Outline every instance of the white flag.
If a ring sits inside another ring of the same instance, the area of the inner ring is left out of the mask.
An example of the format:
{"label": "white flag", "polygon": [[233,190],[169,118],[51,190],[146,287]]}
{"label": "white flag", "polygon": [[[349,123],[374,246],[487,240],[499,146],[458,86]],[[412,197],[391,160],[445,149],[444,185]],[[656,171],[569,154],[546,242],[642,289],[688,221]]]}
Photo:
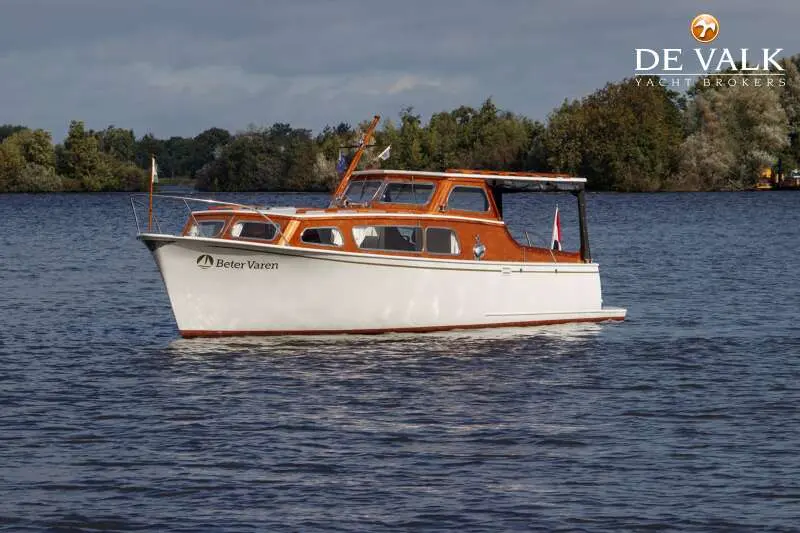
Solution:
{"label": "white flag", "polygon": [[154,156],[151,156],[151,183],[158,183],[158,172],[156,162]]}
{"label": "white flag", "polygon": [[378,159],[386,161],[390,156],[391,154],[391,145],[390,145],[380,153],[377,157]]}

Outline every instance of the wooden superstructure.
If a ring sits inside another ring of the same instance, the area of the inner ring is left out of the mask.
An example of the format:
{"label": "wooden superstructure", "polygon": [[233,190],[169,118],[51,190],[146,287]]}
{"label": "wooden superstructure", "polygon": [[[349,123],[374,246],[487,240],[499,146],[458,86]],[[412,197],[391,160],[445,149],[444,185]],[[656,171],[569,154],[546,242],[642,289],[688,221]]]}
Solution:
{"label": "wooden superstructure", "polygon": [[[273,243],[278,245],[305,248],[337,249],[344,252],[436,258],[514,262],[573,263],[591,262],[583,205],[583,179],[557,174],[531,173],[497,173],[467,170],[440,172],[423,172],[384,170],[366,170],[353,173],[337,190],[329,207],[324,209],[302,208],[247,209],[233,205],[194,212],[184,228],[184,235],[197,235],[199,227],[214,222],[213,233],[199,231],[201,235],[223,239]],[[512,192],[549,189],[573,191],[578,197],[581,217],[581,250],[573,252],[525,245],[514,240],[503,219],[502,195]],[[401,228],[409,243],[385,242],[381,245],[368,245],[359,233],[359,228],[385,228],[387,235],[392,228]],[[452,232],[453,245],[448,253],[428,244],[430,229],[439,234],[446,230]],[[273,225],[275,229],[262,232],[236,233],[237,223]],[[335,239],[309,239],[309,233],[317,230],[339,233]],[[366,190],[368,196],[357,196],[360,188]],[[481,246],[485,252],[478,257],[475,250]],[[393,192],[402,195],[400,199],[393,197]]]}

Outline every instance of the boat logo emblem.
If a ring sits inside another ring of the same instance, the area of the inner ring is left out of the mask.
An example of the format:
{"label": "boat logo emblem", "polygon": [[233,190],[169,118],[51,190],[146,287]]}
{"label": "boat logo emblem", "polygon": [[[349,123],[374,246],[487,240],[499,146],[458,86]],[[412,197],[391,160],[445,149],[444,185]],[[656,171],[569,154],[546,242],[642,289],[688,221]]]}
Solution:
{"label": "boat logo emblem", "polygon": [[203,254],[197,257],[196,262],[198,266],[203,269],[207,269],[214,265],[214,260],[212,256],[207,254]]}
{"label": "boat logo emblem", "polygon": [[716,39],[719,33],[719,22],[713,15],[707,14],[699,14],[691,21],[690,31],[692,35],[698,42],[705,43],[709,43]]}
{"label": "boat logo emblem", "polygon": [[486,252],[486,247],[481,241],[479,236],[475,234],[475,244],[473,248],[474,258],[476,260],[482,260]]}

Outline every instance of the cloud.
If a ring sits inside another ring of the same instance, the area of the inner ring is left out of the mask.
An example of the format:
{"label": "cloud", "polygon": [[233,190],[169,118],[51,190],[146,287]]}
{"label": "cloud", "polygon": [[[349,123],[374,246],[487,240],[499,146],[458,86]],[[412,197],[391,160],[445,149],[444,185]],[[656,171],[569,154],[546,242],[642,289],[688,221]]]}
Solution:
{"label": "cloud", "polygon": [[[52,130],[59,139],[71,119],[84,119],[90,127],[100,128],[112,123],[161,136],[193,135],[212,125],[238,130],[252,123],[262,126],[281,121],[318,131],[324,124],[357,123],[377,113],[393,118],[406,105],[425,116],[462,105],[477,106],[491,95],[498,106],[541,120],[565,98],[579,98],[611,81],[632,75],[634,47],[692,47],[687,23],[700,7],[688,0],[666,3],[626,3],[609,0],[506,0],[491,5],[483,0],[379,2],[356,0],[283,0],[223,3],[211,0],[138,0],[134,3],[103,0],[3,0],[0,38],[0,122],[23,123]],[[720,47],[782,47],[789,53],[800,52],[800,36],[793,27],[800,14],[800,5],[794,0],[777,0],[764,5],[742,0],[704,2],[703,8],[721,19]]]}

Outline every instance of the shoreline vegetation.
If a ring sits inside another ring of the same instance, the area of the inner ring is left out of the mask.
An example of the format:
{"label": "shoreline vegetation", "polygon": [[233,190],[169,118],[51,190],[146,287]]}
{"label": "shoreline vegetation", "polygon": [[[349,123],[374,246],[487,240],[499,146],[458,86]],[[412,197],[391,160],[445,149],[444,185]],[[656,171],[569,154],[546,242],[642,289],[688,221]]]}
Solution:
{"label": "shoreline vegetation", "polygon": [[[398,120],[384,120],[375,134],[375,147],[366,153],[360,168],[379,165],[376,156],[384,147],[393,146],[386,168],[441,171],[451,167],[506,171],[558,171],[587,177],[589,190],[630,192],[743,190],[752,188],[767,169],[775,176],[800,166],[800,55],[780,60],[785,84],[766,84],[766,79],[776,73],[763,73],[764,84],[753,83],[754,77],[708,75],[682,94],[671,90],[669,80],[652,77],[629,78],[610,84],[579,100],[566,101],[549,114],[545,124],[499,108],[488,98],[479,109],[466,106],[434,114],[426,125],[410,106],[401,111]],[[210,128],[196,136],[159,139],[149,133],[137,139],[132,130],[110,126],[102,131],[88,130],[82,121],[72,121],[64,143],[54,144],[48,131],[13,125],[0,125],[0,192],[78,192],[147,190],[151,155],[156,156],[160,177],[204,191],[330,191],[338,181],[337,163],[341,149],[357,144],[367,124],[327,126],[318,134],[279,123],[267,128],[253,127],[233,134],[221,128]]]}

